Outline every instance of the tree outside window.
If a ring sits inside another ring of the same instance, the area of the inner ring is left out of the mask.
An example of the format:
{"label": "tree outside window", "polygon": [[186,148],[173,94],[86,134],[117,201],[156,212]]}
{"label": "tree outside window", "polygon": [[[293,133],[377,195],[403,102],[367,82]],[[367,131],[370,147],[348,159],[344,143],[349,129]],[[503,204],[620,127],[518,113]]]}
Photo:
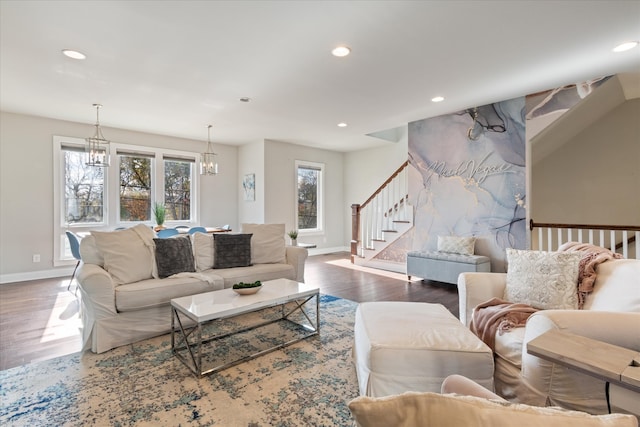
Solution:
{"label": "tree outside window", "polygon": [[318,230],[322,228],[322,190],[322,165],[318,164],[304,163],[300,162],[297,166],[297,226],[299,230]]}
{"label": "tree outside window", "polygon": [[191,208],[192,168],[193,162],[176,160],[164,160],[164,201],[167,212],[166,220],[191,220]]}
{"label": "tree outside window", "polygon": [[147,221],[151,220],[151,192],[152,188],[151,173],[151,158],[128,155],[119,155],[120,173],[120,221]]}
{"label": "tree outside window", "polygon": [[104,169],[85,165],[86,153],[76,148],[63,147],[64,189],[64,224],[100,223],[104,222]]}

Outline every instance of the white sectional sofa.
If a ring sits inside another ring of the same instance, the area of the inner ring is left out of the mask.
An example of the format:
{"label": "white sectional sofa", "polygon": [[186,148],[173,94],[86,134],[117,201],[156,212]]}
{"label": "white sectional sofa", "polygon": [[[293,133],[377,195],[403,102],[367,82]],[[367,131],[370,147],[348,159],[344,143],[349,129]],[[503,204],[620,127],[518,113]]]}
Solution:
{"label": "white sectional sofa", "polygon": [[[165,239],[157,245],[170,248],[169,252],[160,254],[154,242],[155,235],[149,227],[141,225],[120,231],[108,232],[94,232],[82,240],[80,249],[82,261],[77,273],[81,302],[84,348],[97,353],[169,332],[171,322],[170,299],[231,287],[236,283],[262,281],[284,278],[303,282],[307,249],[285,245],[285,224],[243,224],[243,234],[233,235],[229,233],[215,235],[200,233],[175,238],[183,240]],[[251,234],[250,241],[250,261],[246,262],[247,250],[238,252],[241,261],[229,260],[228,255],[237,252],[232,245],[236,237],[245,237],[239,246],[246,246],[247,234]],[[193,254],[187,254],[185,250],[171,253],[172,248],[191,248]],[[160,258],[165,263],[157,263]]]}
{"label": "white sectional sofa", "polygon": [[[640,352],[640,260],[620,259],[603,262],[597,268],[597,275],[593,291],[587,296],[582,309],[546,309],[536,312],[528,318],[525,327],[518,327],[503,334],[496,333],[494,354],[495,360],[494,384],[497,393],[510,401],[539,406],[556,406],[598,414],[607,413],[606,391],[604,382],[528,354],[526,348],[527,343],[549,330],[561,330],[630,349]],[[458,280],[460,320],[469,327],[474,307],[493,298],[503,298],[507,284],[507,273],[462,273]],[[640,411],[640,394],[630,396],[636,403]],[[612,385],[612,401],[614,392],[625,394],[626,390],[614,390]]]}

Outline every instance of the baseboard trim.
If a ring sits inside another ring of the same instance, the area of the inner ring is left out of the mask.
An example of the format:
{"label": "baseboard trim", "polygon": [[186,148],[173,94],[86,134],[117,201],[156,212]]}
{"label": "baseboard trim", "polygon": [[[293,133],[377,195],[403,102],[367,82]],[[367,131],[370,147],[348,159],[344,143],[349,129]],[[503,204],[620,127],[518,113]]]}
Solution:
{"label": "baseboard trim", "polygon": [[70,267],[67,267],[55,269],[34,271],[30,272],[7,274],[0,275],[0,285],[34,280],[43,279],[48,279],[62,277],[70,277],[73,273],[74,266]]}
{"label": "baseboard trim", "polygon": [[400,263],[392,261],[373,259],[357,264],[366,267],[374,268],[394,272],[404,274],[406,274],[406,263]]}
{"label": "baseboard trim", "polygon": [[318,248],[308,249],[308,252],[309,256],[321,255],[334,253],[341,252],[350,252],[350,248],[345,246],[343,247],[322,248]]}

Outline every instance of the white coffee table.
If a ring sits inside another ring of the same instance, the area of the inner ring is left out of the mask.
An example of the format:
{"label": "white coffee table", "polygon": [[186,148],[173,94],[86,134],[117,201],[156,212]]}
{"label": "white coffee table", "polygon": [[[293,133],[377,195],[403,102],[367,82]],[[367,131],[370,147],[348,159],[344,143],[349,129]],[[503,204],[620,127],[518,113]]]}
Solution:
{"label": "white coffee table", "polygon": [[[171,345],[173,354],[200,377],[235,365],[289,345],[319,333],[320,326],[319,293],[318,287],[286,279],[277,279],[264,282],[260,291],[251,295],[239,295],[231,289],[227,289],[173,299],[171,301]],[[303,327],[308,333],[303,336],[280,343],[266,349],[228,361],[213,367],[203,367],[203,345],[236,334],[280,321],[287,321]],[[271,307],[280,307],[281,317],[220,335],[203,338],[202,327],[206,323],[246,314]],[[312,320],[305,309],[305,305],[315,298],[316,304],[315,322]],[[300,311],[310,324],[299,323],[290,319],[291,314]],[[293,307],[284,305],[292,302]]]}

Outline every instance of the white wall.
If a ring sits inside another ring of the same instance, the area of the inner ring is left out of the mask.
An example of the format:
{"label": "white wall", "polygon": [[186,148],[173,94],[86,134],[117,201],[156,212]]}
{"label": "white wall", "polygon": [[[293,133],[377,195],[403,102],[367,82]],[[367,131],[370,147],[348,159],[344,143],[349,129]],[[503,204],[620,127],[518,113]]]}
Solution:
{"label": "white wall", "polygon": [[[69,269],[64,268],[58,271],[53,268],[53,135],[84,138],[94,133],[91,125],[4,112],[0,112],[0,283],[37,277],[53,277]],[[215,151],[219,153],[220,173],[216,176],[203,178],[201,182],[200,201],[200,223],[204,225],[220,225],[229,223],[236,229],[238,216],[237,205],[237,147],[215,144]],[[103,128],[105,137],[115,142],[196,152],[202,152],[207,144],[202,141],[197,141],[110,128]],[[32,254],[41,254],[41,263],[32,263]]]}
{"label": "white wall", "polygon": [[351,204],[362,204],[399,167],[408,159],[408,126],[403,126],[403,134],[398,142],[377,148],[346,153],[344,163],[344,173],[345,187],[344,192],[345,202],[343,211],[345,231],[344,239],[348,246],[351,239]]}
{"label": "white wall", "polygon": [[343,176],[343,153],[276,141],[268,140],[265,143],[265,223],[285,223],[287,231],[296,228],[295,223],[296,195],[296,178],[295,161],[300,160],[321,163],[325,164],[324,210],[325,214],[324,225],[325,232],[320,234],[299,234],[298,241],[316,244],[318,249],[334,248],[343,249],[347,246],[344,239],[344,222],[343,213],[346,208],[343,188],[348,185]]}
{"label": "white wall", "polygon": [[597,122],[589,125],[575,137],[555,152],[538,163],[532,168],[531,209],[531,217],[538,222],[616,225],[640,225],[640,99],[633,99],[617,107]]}
{"label": "white wall", "polygon": [[[264,142],[257,142],[239,147],[238,166],[238,201],[239,223],[265,223],[265,217],[264,213],[265,209],[265,151]],[[243,178],[248,174],[255,174],[255,201],[248,201],[244,200]],[[241,230],[238,226],[236,229]]]}

